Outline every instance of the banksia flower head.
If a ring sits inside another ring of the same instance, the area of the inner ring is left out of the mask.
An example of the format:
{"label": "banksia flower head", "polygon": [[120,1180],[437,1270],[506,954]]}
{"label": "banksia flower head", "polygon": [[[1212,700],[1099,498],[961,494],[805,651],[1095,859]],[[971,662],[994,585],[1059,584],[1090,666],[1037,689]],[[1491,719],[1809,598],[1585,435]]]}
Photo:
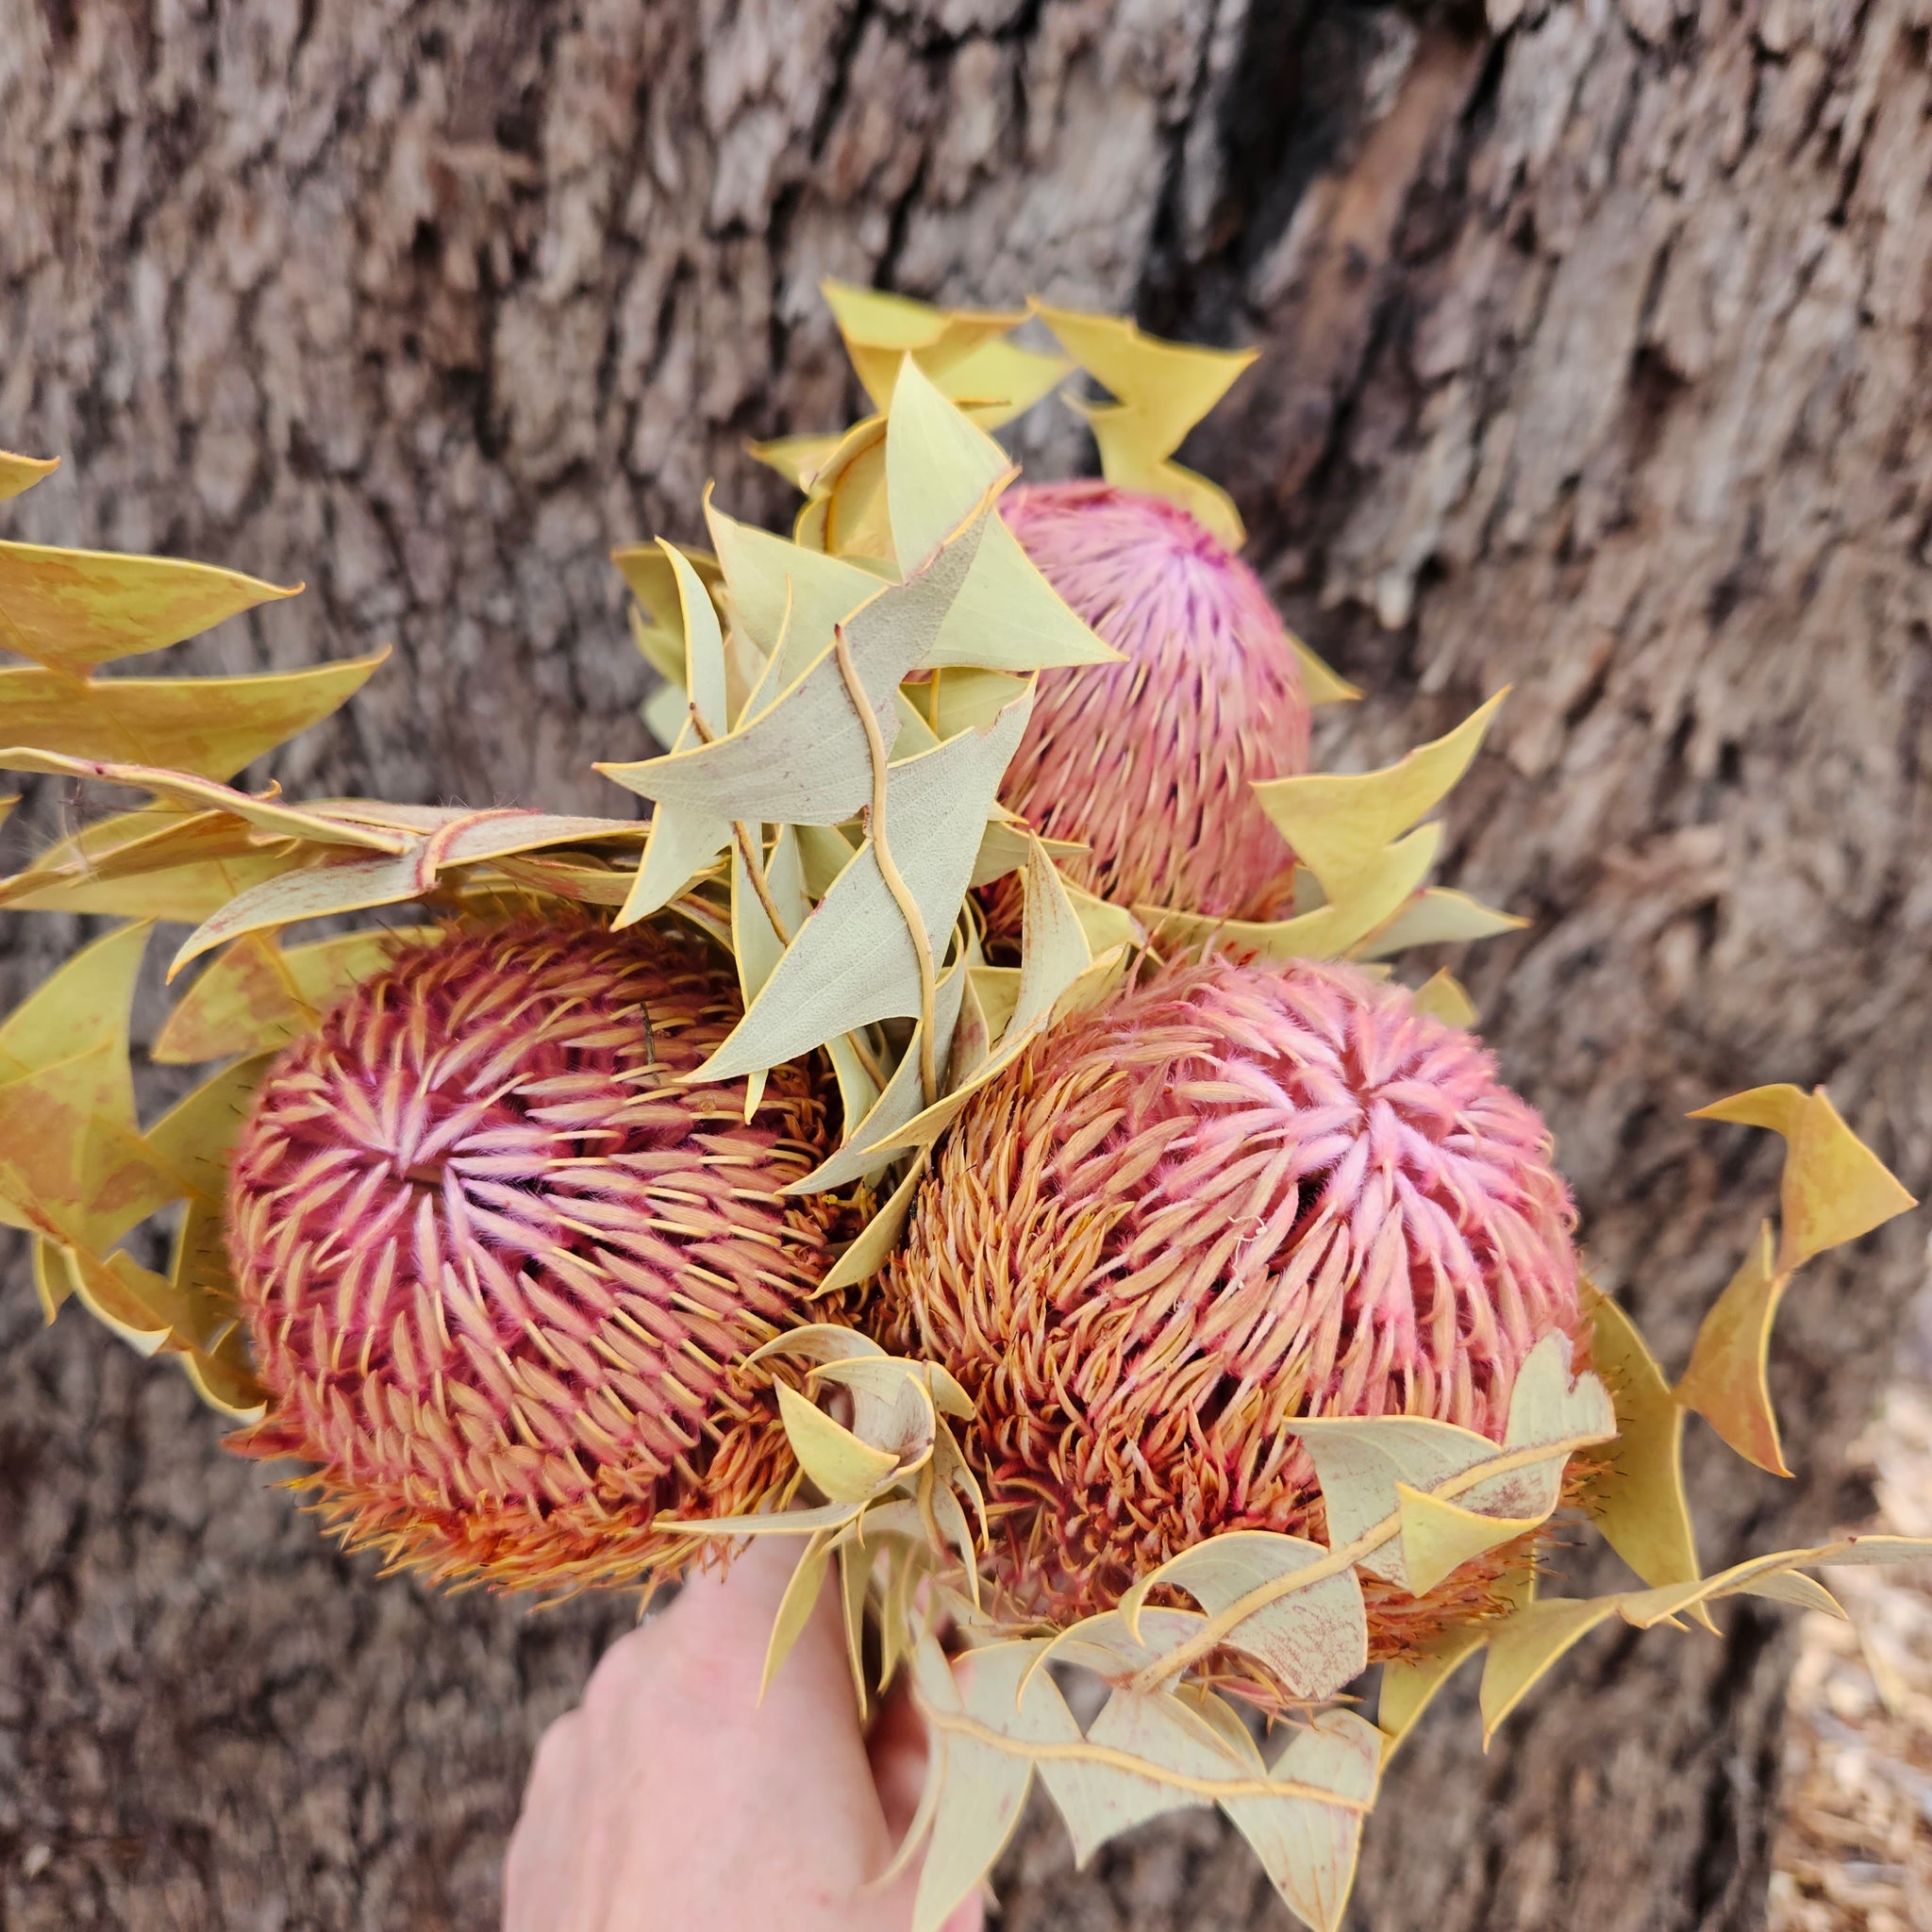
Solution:
{"label": "banksia flower head", "polygon": [[740,1017],[736,983],[695,944],[654,931],[517,923],[410,948],[286,1051],[262,1084],[231,1170],[227,1239],[269,1415],[242,1440],[249,1453],[308,1459],[324,1511],[354,1544],[379,1543],[398,1562],[517,1588],[628,1580],[688,1545],[655,1520],[749,1511],[782,1487],[794,1465],[744,1357],[780,1329],[796,1324],[828,1263],[825,1212],[780,1194],[828,1151],[821,1100],[800,1066],[776,1068],[748,1124],[742,1083],[683,1083]]}
{"label": "banksia flower head", "polygon": [[[1254,967],[1221,959],[1171,970],[1054,1031],[970,1105],[940,1155],[879,1292],[891,1341],[941,1359],[976,1400],[966,1451],[986,1487],[999,1579],[1021,1611],[1061,1621],[1103,1610],[1171,1556],[1232,1528],[1323,1537],[1322,1491],[1293,1424],[1299,1417],[1427,1416],[1501,1440],[1516,1373],[1541,1338],[1582,1333],[1571,1204],[1539,1115],[1505,1086],[1473,1037],[1414,1008],[1406,994],[1340,966]],[[1370,1590],[1372,1654],[1395,1655],[1445,1622],[1482,1612],[1501,1563],[1468,1566],[1427,1601]]]}
{"label": "banksia flower head", "polygon": [[1293,856],[1255,798],[1251,782],[1307,770],[1310,715],[1297,654],[1257,575],[1178,504],[1096,481],[1018,486],[1001,506],[1008,525],[1058,593],[1126,659],[1123,663],[1043,672],[1031,722],[1001,790],[1004,802],[1050,837],[1084,842],[1091,850],[1064,866],[1077,881],[1109,899],[1245,919],[1275,918],[1290,906]]}

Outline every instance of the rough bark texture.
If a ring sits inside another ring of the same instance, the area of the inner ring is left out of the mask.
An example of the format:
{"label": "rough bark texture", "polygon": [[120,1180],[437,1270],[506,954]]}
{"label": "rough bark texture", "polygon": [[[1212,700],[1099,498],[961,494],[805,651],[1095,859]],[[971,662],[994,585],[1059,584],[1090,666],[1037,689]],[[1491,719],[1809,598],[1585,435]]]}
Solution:
{"label": "rough bark texture", "polygon": [[[741,513],[782,509],[740,440],[833,422],[849,397],[814,285],[825,274],[975,301],[1039,290],[1266,355],[1190,457],[1232,481],[1284,606],[1372,699],[1325,722],[1329,755],[1365,764],[1444,725],[1506,678],[1517,691],[1452,816],[1452,875],[1537,921],[1468,966],[1507,1068],[1552,1117],[1601,1278],[1627,1298],[1674,1364],[1775,1184],[1767,1138],[1684,1124],[1684,1108],[1757,1079],[1820,1080],[1922,1191],[1932,1170],[1924,960],[1932,917],[1932,585],[1927,556],[1932,133],[1924,0],[1490,0],[1489,13],[1329,0],[590,0],[545,9],[515,0],[0,1],[0,443],[69,458],[9,519],[28,538],[182,551],[309,584],[308,595],[196,647],[207,665],[295,664],[393,638],[399,659],[348,715],[283,763],[291,786],[617,807],[586,765],[643,745],[607,545],[656,530],[691,535],[705,477]],[[527,1752],[628,1610],[437,1598],[340,1559],[219,1441],[185,1387],[72,1313],[43,1335],[14,1250],[0,1304],[0,1927],[473,1927],[487,1924]],[[1743,1927],[1759,1924],[1787,1648],[1775,1612],[1746,1607],[1724,1641],[1602,1634],[1483,1757],[1464,1685],[1404,1756],[1370,1833],[1354,1923],[1377,1929]],[[1708,1560],[1811,1531],[1859,1505],[1837,1474],[1920,1268],[1924,1223],[1907,1222],[1800,1283],[1774,1362],[1799,1480],[1778,1486],[1693,1441]],[[1002,1872],[1008,1929],[1283,1926],[1247,1850],[1200,1816],[1147,1832],[1076,1876],[1056,1825],[1031,1824]],[[4,935],[13,988],[47,965],[74,933],[18,921]],[[1065,420],[1027,428],[1024,455],[1063,470],[1084,458]]]}

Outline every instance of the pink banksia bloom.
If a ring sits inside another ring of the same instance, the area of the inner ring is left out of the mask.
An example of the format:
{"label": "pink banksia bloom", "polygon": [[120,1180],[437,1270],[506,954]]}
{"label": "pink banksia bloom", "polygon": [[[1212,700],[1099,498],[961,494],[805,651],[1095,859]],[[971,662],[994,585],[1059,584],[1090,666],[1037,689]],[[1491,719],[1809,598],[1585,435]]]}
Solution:
{"label": "pink banksia bloom", "polygon": [[[1537,1111],[1506,1087],[1478,1042],[1350,968],[1299,963],[1281,969],[1220,961],[1163,970],[1107,1005],[1056,1026],[965,1108],[919,1193],[905,1241],[876,1287],[874,1324],[890,1344],[942,1361],[975,1398],[965,1443],[994,1520],[994,1580],[1019,1613],[1061,1621],[1105,1609],[1163,1560],[1220,1531],[1254,1528],[1324,1540],[1324,1521],[1316,1473],[1291,1427],[1297,1416],[1428,1416],[1502,1440],[1513,1381],[1533,1345],[1555,1329],[1583,1347],[1572,1204]],[[1422,1601],[1367,1577],[1373,1655],[1402,1655],[1441,1626],[1493,1608],[1508,1549],[1462,1568]]]}
{"label": "pink banksia bloom", "polygon": [[641,1579],[687,1546],[657,1518],[737,1514],[774,1497],[793,1472],[765,1381],[744,1358],[778,1330],[808,1319],[807,1300],[829,1265],[827,1207],[780,1194],[830,1151],[822,1094],[804,1067],[775,1068],[748,1124],[743,1082],[682,1084],[741,1016],[735,977],[697,943],[654,931],[514,923],[408,949],[283,1053],[263,1082],[232,1164],[227,1239],[258,1375],[270,1393],[270,1411],[238,1444],[255,1456],[301,1457],[323,1515],[348,1540],[435,1574],[521,1588]]}
{"label": "pink banksia bloom", "polygon": [[1244,919],[1275,918],[1291,905],[1292,853],[1251,794],[1250,782],[1307,770],[1310,718],[1298,660],[1280,619],[1256,575],[1178,505],[1093,480],[1015,487],[1001,502],[1007,524],[1060,597],[1126,658],[1124,662],[1042,672],[1031,720],[1003,785],[1002,800],[1048,836],[1085,842],[1090,853],[1065,862],[1068,874],[1107,898]]}

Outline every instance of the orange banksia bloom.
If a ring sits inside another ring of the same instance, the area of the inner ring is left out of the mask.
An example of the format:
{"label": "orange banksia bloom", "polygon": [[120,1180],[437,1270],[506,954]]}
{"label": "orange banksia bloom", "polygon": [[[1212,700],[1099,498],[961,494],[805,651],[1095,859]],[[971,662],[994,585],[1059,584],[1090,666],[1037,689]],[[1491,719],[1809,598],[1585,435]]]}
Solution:
{"label": "orange banksia bloom", "polygon": [[792,1461],[744,1356],[798,1320],[828,1263],[826,1206],[780,1195],[828,1150],[822,1099],[801,1066],[778,1068],[748,1124],[742,1083],[680,1085],[740,1017],[735,981],[697,945],[658,932],[515,924],[410,949],[287,1050],[263,1083],[232,1167],[227,1234],[258,1374],[271,1395],[270,1414],[244,1438],[249,1453],[309,1460],[324,1512],[355,1544],[379,1543],[399,1562],[520,1588],[640,1576],[680,1541],[654,1523],[659,1512],[711,1516],[750,1509],[783,1487]]}
{"label": "orange banksia bloom", "polygon": [[[889,1341],[941,1361],[975,1398],[964,1447],[987,1490],[999,1580],[1022,1608],[1060,1621],[1099,1611],[1177,1551],[1231,1528],[1323,1536],[1321,1489],[1291,1422],[1305,1416],[1422,1415],[1501,1439],[1517,1370],[1545,1335],[1582,1336],[1572,1203],[1538,1113],[1504,1085],[1478,1042],[1349,968],[1297,963],[1284,970],[1218,961],[1162,972],[1110,1004],[1055,1028],[971,1104],[939,1154],[878,1295]],[[1478,1610],[1502,1564],[1466,1570],[1431,1601],[1371,1591],[1371,1638],[1385,1656],[1457,1614]]]}

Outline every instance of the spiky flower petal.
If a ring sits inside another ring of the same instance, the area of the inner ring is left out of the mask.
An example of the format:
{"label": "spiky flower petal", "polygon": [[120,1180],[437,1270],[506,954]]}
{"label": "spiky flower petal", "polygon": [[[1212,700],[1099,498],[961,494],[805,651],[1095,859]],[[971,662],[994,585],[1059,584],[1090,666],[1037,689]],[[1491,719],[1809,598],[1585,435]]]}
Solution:
{"label": "spiky flower petal", "polygon": [[1057,592],[1127,660],[1042,673],[1030,724],[1003,786],[1002,799],[1050,836],[1086,842],[1090,855],[1068,863],[1069,874],[1106,897],[1248,919],[1275,917],[1291,904],[1291,853],[1251,795],[1251,781],[1307,770],[1310,722],[1299,665],[1279,617],[1256,575],[1179,506],[1093,480],[1016,487],[1001,502],[1008,524]]}
{"label": "spiky flower petal", "polygon": [[[1287,1426],[1298,1416],[1427,1415],[1501,1439],[1515,1375],[1532,1346],[1554,1328],[1581,1342],[1573,1208],[1540,1116],[1502,1083],[1474,1039],[1414,1008],[1407,995],[1342,967],[1260,968],[1219,960],[1163,972],[1107,1006],[1056,1027],[970,1104],[941,1149],[878,1291],[876,1322],[891,1344],[942,1360],[976,1400],[967,1445],[995,1517],[997,1577],[1021,1610],[1062,1620],[1108,1607],[1136,1578],[1205,1537],[1241,1527],[1322,1538],[1324,1520],[1312,1463]],[[1482,1611],[1497,1571],[1474,1565],[1420,1604],[1371,1580],[1371,1632],[1377,1655],[1394,1654],[1445,1620]]]}
{"label": "spiky flower petal", "polygon": [[658,1515],[716,1516],[757,1507],[791,1474],[792,1462],[746,1354],[798,1320],[828,1263],[826,1208],[779,1194],[829,1151],[822,1100],[802,1067],[777,1068],[749,1125],[742,1084],[679,1084],[729,1032],[741,1011],[734,977],[697,945],[654,931],[513,924],[409,949],[286,1052],[263,1083],[233,1163],[228,1223],[231,1256],[270,1414],[242,1446],[311,1461],[324,1511],[349,1538],[438,1574],[538,1588],[637,1577],[679,1546]]}

